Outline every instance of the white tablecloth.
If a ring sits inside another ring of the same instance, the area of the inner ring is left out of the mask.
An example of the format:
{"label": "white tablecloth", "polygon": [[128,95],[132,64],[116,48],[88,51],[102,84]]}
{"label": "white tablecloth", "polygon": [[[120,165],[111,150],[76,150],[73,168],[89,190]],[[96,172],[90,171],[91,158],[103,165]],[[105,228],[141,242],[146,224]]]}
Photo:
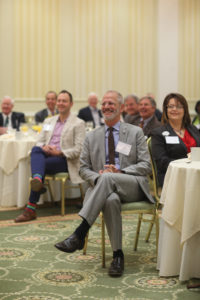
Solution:
{"label": "white tablecloth", "polygon": [[[26,205],[28,200],[29,194],[29,179],[31,175],[30,160],[29,154],[32,148],[36,142],[36,138],[33,136],[23,136],[19,139],[16,139],[14,135],[2,135],[0,138],[0,206],[5,207],[11,207],[13,206],[22,207]],[[80,190],[72,188],[74,186],[69,180],[67,183],[70,188],[66,189],[65,196],[70,199],[80,197]],[[61,190],[59,182],[51,182],[52,188],[54,195],[54,200],[58,202],[61,198]],[[45,201],[51,201],[49,192],[41,195],[39,203],[37,204],[41,204]],[[85,188],[85,185],[82,187]]]}
{"label": "white tablecloth", "polygon": [[162,276],[170,276],[179,275],[179,279],[182,281],[188,280],[190,278],[195,277],[200,278],[200,197],[199,193],[200,177],[200,162],[191,162],[187,159],[182,159],[170,163],[165,179],[161,197],[161,203],[164,205],[161,218],[161,223],[159,243],[158,263],[159,275]]}
{"label": "white tablecloth", "polygon": [[29,154],[32,148],[35,144],[35,138],[30,136],[24,137],[20,139],[16,139],[14,135],[4,135],[0,137],[0,206],[8,207],[12,206],[16,206],[20,207],[24,206],[27,202],[29,193],[29,178],[31,174],[30,167],[30,161]]}

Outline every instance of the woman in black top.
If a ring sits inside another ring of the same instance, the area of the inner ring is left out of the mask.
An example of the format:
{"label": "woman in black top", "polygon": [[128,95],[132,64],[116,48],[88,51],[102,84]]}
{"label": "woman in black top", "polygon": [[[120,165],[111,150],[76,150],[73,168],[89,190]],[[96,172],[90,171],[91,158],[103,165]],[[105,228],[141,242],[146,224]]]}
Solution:
{"label": "woman in black top", "polygon": [[158,174],[158,181],[161,187],[163,185],[165,173],[166,173],[169,163],[174,160],[183,158],[187,158],[187,154],[191,151],[190,148],[193,147],[200,147],[200,134],[197,128],[191,124],[191,121],[188,109],[188,105],[186,100],[181,94],[175,93],[171,93],[166,96],[163,103],[163,113],[162,120],[163,126],[157,128],[152,131],[152,154],[157,166]]}

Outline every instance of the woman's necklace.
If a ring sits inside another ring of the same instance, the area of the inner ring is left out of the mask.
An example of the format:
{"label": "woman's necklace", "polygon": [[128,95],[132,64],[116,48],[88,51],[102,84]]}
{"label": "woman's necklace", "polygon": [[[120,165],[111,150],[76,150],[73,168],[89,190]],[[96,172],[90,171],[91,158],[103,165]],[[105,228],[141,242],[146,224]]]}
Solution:
{"label": "woman's necklace", "polygon": [[184,136],[184,129],[180,129],[180,130],[173,128],[176,133],[182,137]]}

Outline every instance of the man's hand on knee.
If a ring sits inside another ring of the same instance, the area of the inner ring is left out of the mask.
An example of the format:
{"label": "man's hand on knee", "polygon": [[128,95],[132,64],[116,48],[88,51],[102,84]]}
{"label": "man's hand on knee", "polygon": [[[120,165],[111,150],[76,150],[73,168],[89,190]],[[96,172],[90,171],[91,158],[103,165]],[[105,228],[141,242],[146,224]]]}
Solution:
{"label": "man's hand on knee", "polygon": [[63,153],[59,150],[57,150],[56,146],[48,145],[46,145],[42,147],[43,151],[47,154],[51,156],[63,156]]}
{"label": "man's hand on knee", "polygon": [[100,174],[107,173],[111,172],[109,173],[122,173],[121,170],[118,169],[114,166],[116,165],[110,164],[108,165],[104,165],[104,170],[100,170],[99,173]]}

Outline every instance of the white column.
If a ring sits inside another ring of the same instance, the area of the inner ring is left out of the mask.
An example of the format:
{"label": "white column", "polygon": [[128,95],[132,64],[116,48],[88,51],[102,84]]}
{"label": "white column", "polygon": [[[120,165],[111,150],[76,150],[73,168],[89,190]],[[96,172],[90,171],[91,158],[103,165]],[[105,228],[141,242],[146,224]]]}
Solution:
{"label": "white column", "polygon": [[163,100],[166,95],[171,92],[178,92],[178,0],[159,0],[158,3],[158,84],[157,99],[158,107],[162,107]]}

